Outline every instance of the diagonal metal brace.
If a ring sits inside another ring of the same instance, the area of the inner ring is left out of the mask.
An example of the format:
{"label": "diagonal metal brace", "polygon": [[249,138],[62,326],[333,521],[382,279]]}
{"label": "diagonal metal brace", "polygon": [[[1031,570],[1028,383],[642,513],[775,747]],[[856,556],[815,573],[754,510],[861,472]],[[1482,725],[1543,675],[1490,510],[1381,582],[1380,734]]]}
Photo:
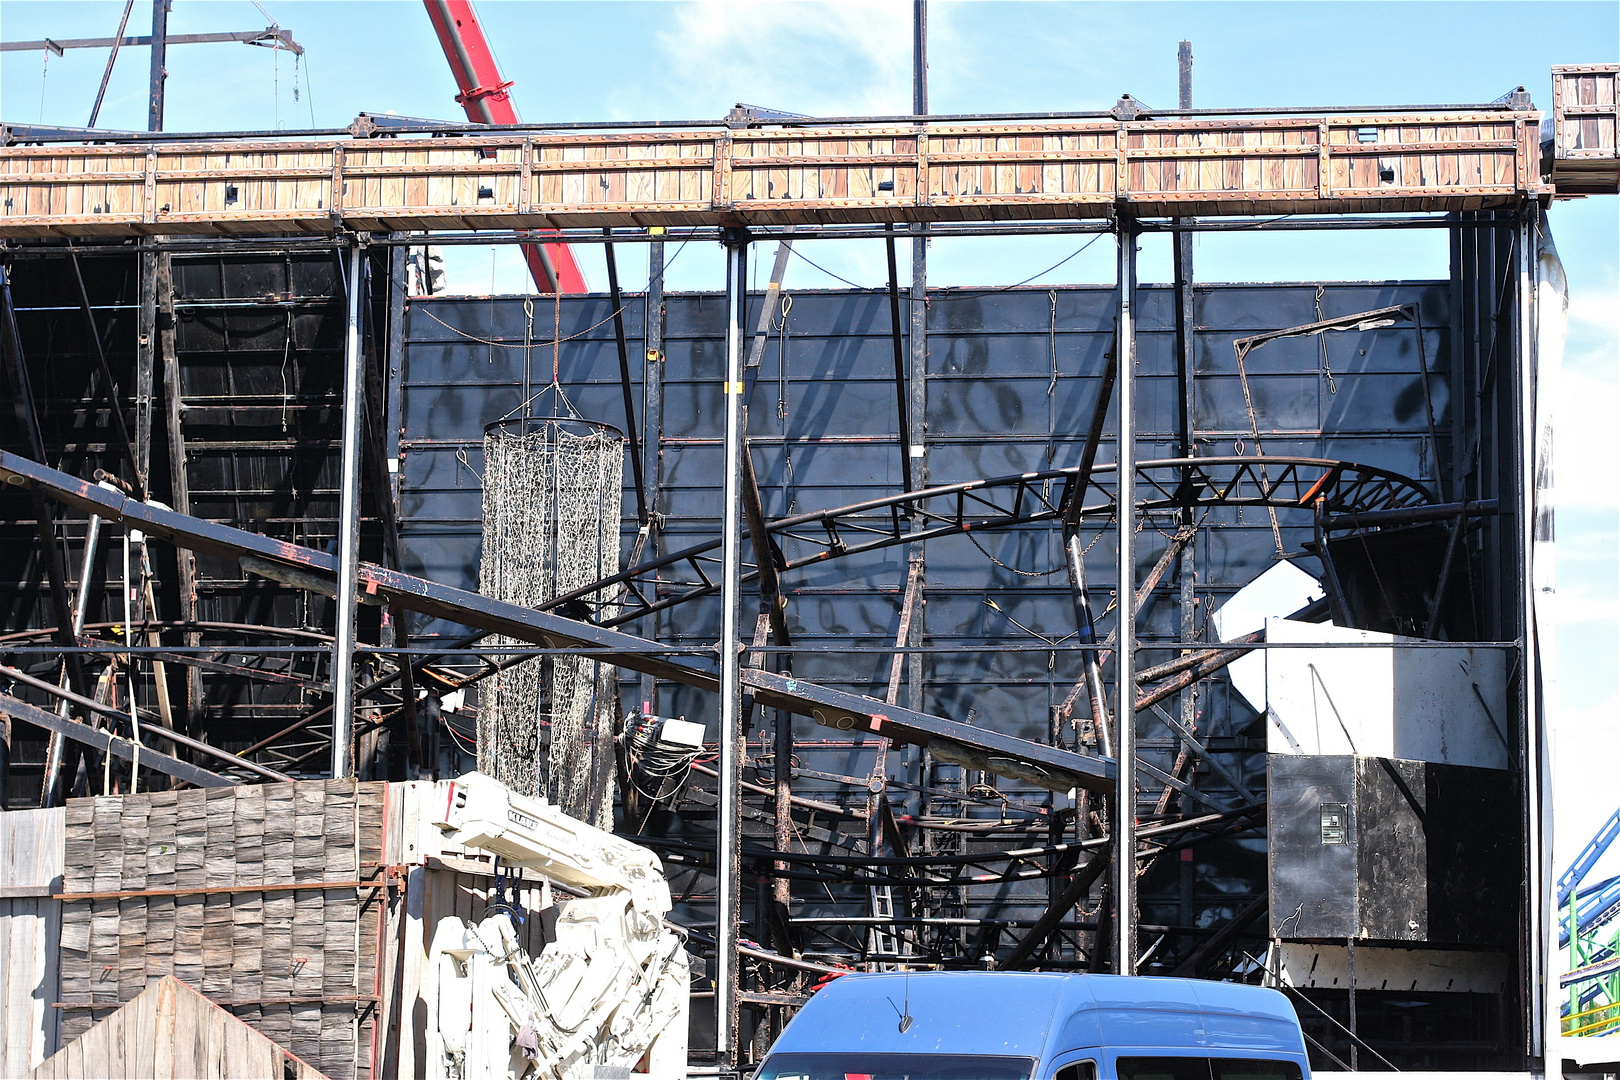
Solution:
{"label": "diagonal metal brace", "polygon": [[91,726],[24,702],[8,695],[0,694],[0,714],[36,726],[126,760],[138,761],[141,766],[155,770],[200,787],[235,786],[239,781],[198,767]]}
{"label": "diagonal metal brace", "polygon": [[[1063,792],[1075,787],[1112,791],[1115,768],[1110,760],[1083,756],[1033,742],[756,669],[742,672],[743,685],[753,690],[757,704],[808,716],[826,715],[836,727],[847,717],[849,725],[899,741],[928,745],[940,758]],[[576,648],[601,661],[703,690],[718,691],[718,675],[666,659],[659,643],[587,623],[497,600],[368,563],[358,565],[358,588],[362,593],[409,610],[546,647]],[[302,580],[336,589],[336,556],[179,513],[133,499],[11,453],[0,451],[0,482],[19,486],[105,520],[134,523],[146,534],[192,550],[238,561],[247,555],[263,569],[278,567],[299,573]]]}

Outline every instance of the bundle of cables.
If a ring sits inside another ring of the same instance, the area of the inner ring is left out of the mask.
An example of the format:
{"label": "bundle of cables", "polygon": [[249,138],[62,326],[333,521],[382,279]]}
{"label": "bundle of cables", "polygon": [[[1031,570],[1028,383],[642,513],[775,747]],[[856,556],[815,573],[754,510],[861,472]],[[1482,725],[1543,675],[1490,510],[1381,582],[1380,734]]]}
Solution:
{"label": "bundle of cables", "polygon": [[629,784],[651,807],[674,802],[690,777],[693,764],[703,752],[700,726],[680,719],[658,717],[635,712],[627,718],[619,740]]}

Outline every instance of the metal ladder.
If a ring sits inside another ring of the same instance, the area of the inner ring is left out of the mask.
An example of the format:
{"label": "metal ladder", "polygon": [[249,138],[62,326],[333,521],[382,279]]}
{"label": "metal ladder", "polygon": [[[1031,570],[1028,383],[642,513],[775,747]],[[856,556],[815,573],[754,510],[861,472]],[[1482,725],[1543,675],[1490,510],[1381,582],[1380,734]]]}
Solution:
{"label": "metal ladder", "polygon": [[[870,930],[868,946],[868,959],[874,970],[883,971],[895,970],[914,955],[911,943],[894,929],[892,923],[874,924]],[[892,886],[880,885],[869,888],[870,904],[870,914],[875,918],[889,920],[895,918]]]}

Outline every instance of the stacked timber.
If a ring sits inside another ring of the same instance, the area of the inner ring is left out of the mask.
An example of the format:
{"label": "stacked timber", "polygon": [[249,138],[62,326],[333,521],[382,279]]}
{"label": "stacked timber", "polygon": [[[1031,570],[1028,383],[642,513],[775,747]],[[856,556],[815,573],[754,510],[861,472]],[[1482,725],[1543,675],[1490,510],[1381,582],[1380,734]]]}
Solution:
{"label": "stacked timber", "polygon": [[378,995],[378,932],[384,903],[381,858],[384,785],[341,780],[165,792],[70,801],[66,809],[61,965],[62,1039],[67,1042],[165,976],[172,975],[331,1077],[348,1080],[367,1066]]}
{"label": "stacked timber", "polygon": [[499,869],[490,855],[449,844],[432,824],[434,785],[322,780],[71,800],[65,809],[0,814],[0,964],[5,986],[0,1076],[23,1076],[171,976],[303,1064],[335,1079],[426,1076],[436,1045],[437,971],[429,961],[432,936],[448,915],[476,924],[494,904],[519,913],[519,938],[533,955],[544,948],[543,887],[537,875]]}
{"label": "stacked timber", "polygon": [[1558,66],[1553,68],[1553,176],[1559,195],[1613,194],[1620,191],[1620,100],[1617,89],[1620,78],[1620,64]]}

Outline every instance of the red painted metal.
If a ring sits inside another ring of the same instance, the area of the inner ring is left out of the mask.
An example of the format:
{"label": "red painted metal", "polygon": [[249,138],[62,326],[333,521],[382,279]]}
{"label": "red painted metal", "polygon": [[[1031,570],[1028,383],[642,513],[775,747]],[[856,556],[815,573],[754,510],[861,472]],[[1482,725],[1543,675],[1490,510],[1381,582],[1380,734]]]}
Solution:
{"label": "red painted metal", "polygon": [[[514,84],[503,78],[469,0],[423,0],[459,89],[456,101],[462,105],[470,122],[511,125],[520,121],[507,90]],[[569,246],[562,243],[524,244],[521,249],[539,292],[583,293],[590,290]],[[534,235],[545,235],[549,230],[534,230]]]}

